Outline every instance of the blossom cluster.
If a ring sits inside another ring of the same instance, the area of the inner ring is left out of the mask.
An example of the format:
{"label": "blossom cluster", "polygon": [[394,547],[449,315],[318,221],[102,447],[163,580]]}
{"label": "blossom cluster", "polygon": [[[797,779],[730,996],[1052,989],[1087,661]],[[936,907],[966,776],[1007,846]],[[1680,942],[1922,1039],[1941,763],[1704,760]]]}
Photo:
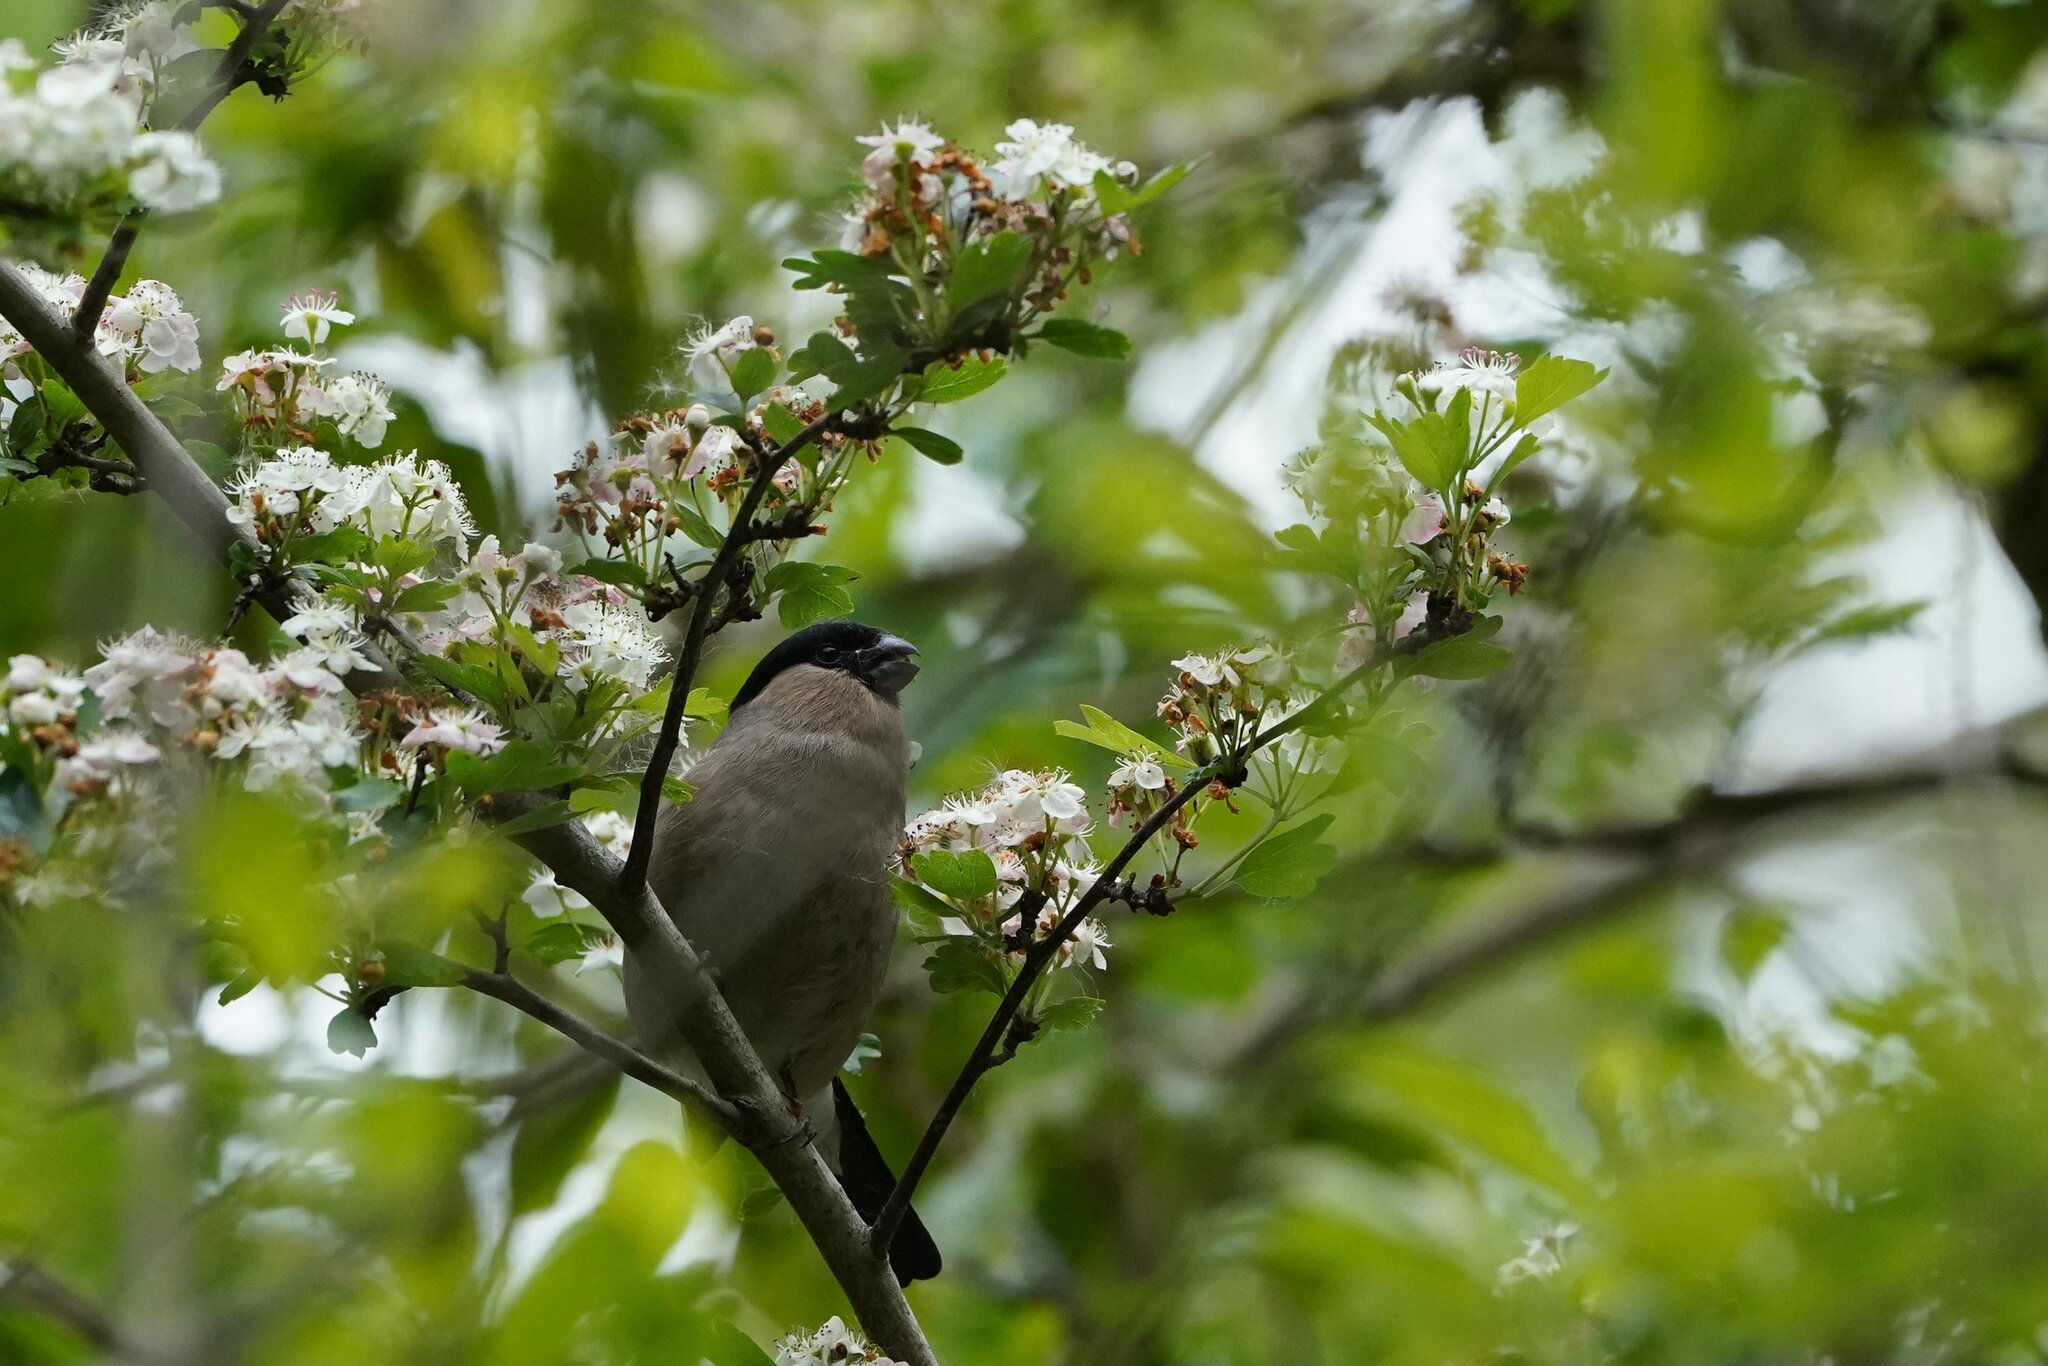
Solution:
{"label": "blossom cluster", "polygon": [[[110,296],[95,327],[95,344],[100,353],[129,372],[130,378],[170,370],[192,372],[201,365],[197,319],[186,310],[176,291],[160,280],[138,280],[125,295]],[[67,317],[76,312],[87,286],[85,278],[75,274],[59,275],[25,263],[17,268],[52,308]],[[32,352],[28,342],[12,325],[0,319],[0,373],[12,380],[21,376],[21,363]]]}
{"label": "blossom cluster", "polygon": [[[1136,179],[1136,166],[1101,155],[1080,142],[1069,125],[1021,119],[1010,124],[989,163],[951,142],[917,119],[905,118],[857,141],[871,149],[860,165],[864,191],[843,221],[842,249],[891,266],[908,276],[928,337],[871,338],[869,318],[849,310],[863,341],[925,344],[955,355],[978,349],[1007,350],[1010,340],[1079,284],[1089,283],[1094,264],[1140,248],[1126,212],[1105,212],[1098,177],[1121,187]],[[946,284],[968,256],[1015,264],[1007,277],[955,305]]]}
{"label": "blossom cluster", "polygon": [[[0,685],[10,729],[11,763],[26,762],[34,782],[64,802],[123,795],[174,752],[232,765],[243,786],[324,797],[328,773],[358,765],[363,741],[354,706],[335,667],[332,643],[306,645],[259,665],[232,647],[207,645],[147,628],[103,645],[101,660],[76,677],[35,656],[16,656]],[[81,721],[88,690],[98,707],[98,724],[88,729]]]}
{"label": "blossom cluster", "polygon": [[835,1315],[813,1332],[788,1335],[777,1342],[774,1366],[901,1366],[896,1361],[883,1355]]}
{"label": "blossom cluster", "polygon": [[249,349],[226,358],[215,389],[232,397],[247,440],[254,447],[314,442],[319,420],[329,420],[339,434],[370,450],[381,446],[393,416],[390,387],[368,373],[333,374],[334,360],[316,353],[334,327],[354,323],[354,314],[340,308],[338,297],[330,293],[295,294],[283,305],[285,337],[306,343],[306,352],[287,347]]}
{"label": "blossom cluster", "polygon": [[215,201],[221,192],[221,173],[190,132],[144,127],[165,64],[191,47],[167,5],[160,1],[135,7],[57,47],[59,64],[42,71],[17,39],[0,40],[0,199],[72,212],[105,210],[129,202],[159,213],[184,212]]}
{"label": "blossom cluster", "polygon": [[338,465],[327,452],[305,445],[262,461],[231,482],[229,521],[247,529],[264,547],[285,553],[298,538],[321,535],[352,525],[372,538],[411,540],[431,547],[450,546],[458,557],[465,553],[475,528],[458,484],[444,463],[408,452],[370,466]]}
{"label": "blossom cluster", "polygon": [[[996,885],[986,895],[951,898],[959,915],[947,924],[948,931],[973,936],[991,956],[1017,964],[1032,941],[1047,937],[1094,882],[1098,873],[1085,838],[1092,824],[1084,790],[1062,770],[1006,770],[975,793],[957,797],[911,820],[900,853],[907,877],[919,878],[918,856],[932,852],[980,852],[993,864]],[[1057,951],[1056,966],[1105,966],[1104,950],[1111,947],[1101,922],[1089,916]],[[1024,925],[1024,904],[1035,905],[1031,926]]]}
{"label": "blossom cluster", "polygon": [[[704,403],[635,415],[620,422],[606,442],[591,442],[556,477],[556,530],[574,533],[593,555],[629,567],[628,588],[653,607],[672,581],[670,566],[694,547],[715,548],[731,524],[761,463],[760,452],[772,450],[796,428],[825,415],[822,399],[802,385],[775,385],[758,394],[736,418],[718,422]],[[788,525],[786,533],[765,535],[756,543],[773,552],[812,530],[812,520],[830,509],[834,497],[845,486],[856,454],[874,451],[874,445],[826,430],[781,461],[756,516],[758,526]],[[700,335],[684,348],[695,369],[728,376],[733,358],[755,351],[773,356],[771,337],[744,315]]]}
{"label": "blossom cluster", "polygon": [[422,647],[438,654],[453,654],[466,642],[515,648],[522,636],[555,653],[553,673],[571,691],[581,691],[600,678],[611,678],[633,690],[645,689],[669,656],[658,635],[621,589],[583,574],[563,574],[560,552],[533,541],[511,556],[502,552],[495,536],[485,537],[454,579],[461,592],[442,609],[407,618]]}
{"label": "blossom cluster", "polygon": [[1214,654],[1191,654],[1172,661],[1176,676],[1158,706],[1158,713],[1177,734],[1177,749],[1198,762],[1240,757],[1261,729],[1279,720],[1295,707],[1294,690],[1300,678],[1289,656],[1266,645],[1227,648]]}
{"label": "blossom cluster", "polygon": [[1304,556],[1304,565],[1345,577],[1357,598],[1348,615],[1339,664],[1348,667],[1435,617],[1451,622],[1482,610],[1497,592],[1521,592],[1529,571],[1496,543],[1496,535],[1512,518],[1499,489],[1506,476],[1536,453],[1550,433],[1549,412],[1595,386],[1605,374],[1585,362],[1544,355],[1526,369],[1514,355],[1469,348],[1457,357],[1396,377],[1390,393],[1294,465],[1288,481],[1324,528],[1294,527],[1280,534],[1283,544]]}

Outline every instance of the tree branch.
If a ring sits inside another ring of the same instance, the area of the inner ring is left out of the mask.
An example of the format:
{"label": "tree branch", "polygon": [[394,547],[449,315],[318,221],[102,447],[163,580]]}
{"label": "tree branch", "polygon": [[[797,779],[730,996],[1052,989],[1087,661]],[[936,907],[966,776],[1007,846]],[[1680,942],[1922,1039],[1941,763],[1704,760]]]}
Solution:
{"label": "tree branch", "polygon": [[[1255,735],[1240,752],[1193,771],[1173,796],[1141,824],[1047,936],[1030,942],[1017,973],[968,1058],[927,1125],[912,1156],[872,1226],[871,1244],[876,1256],[885,1257],[918,1186],[954,1120],[981,1077],[1012,1055],[1021,1039],[1006,1043],[1039,976],[1091,912],[1117,896],[1119,879],[1145,846],[1169,825],[1179,811],[1216,781],[1233,787],[1244,780],[1244,763],[1261,749],[1325,716],[1350,688],[1394,660],[1470,628],[1469,617],[1454,621],[1428,623],[1392,645],[1376,648],[1371,657],[1327,687],[1306,705]],[[1028,926],[1032,916],[1028,912],[1021,922]]]}
{"label": "tree branch", "polygon": [[[207,93],[178,121],[177,130],[192,133],[229,94],[247,79],[242,70],[254,45],[290,0],[268,0],[259,8],[240,3],[220,5],[244,17],[242,27],[223,55]],[[103,309],[130,256],[148,211],[138,207],[127,212],[116,226],[72,316],[71,329],[75,335],[89,343],[93,338]]]}
{"label": "tree branch", "polygon": [[732,590],[728,580],[746,547],[762,537],[753,529],[754,518],[772,486],[775,476],[789,459],[839,424],[843,414],[833,411],[817,419],[769,453],[754,448],[762,463],[746,492],[711,563],[699,580],[683,645],[671,678],[671,692],[641,786],[632,839],[622,873],[622,890],[629,894],[643,886],[651,855],[663,786],[678,746],[690,691],[712,626],[714,606],[721,587]]}
{"label": "tree branch", "polygon": [[[801,1118],[769,1075],[711,981],[701,959],[643,884],[627,888],[619,864],[576,822],[524,833],[516,840],[549,867],[562,884],[581,892],[677,1000],[677,1028],[704,1067],[715,1091],[735,1113],[735,1135],[754,1153],[797,1213],[867,1332],[890,1356],[917,1366],[936,1366],[936,1360],[887,1264],[868,1255],[868,1228],[811,1144]],[[73,391],[202,544],[223,562],[237,543],[251,544],[227,519],[228,501],[172,435],[96,352],[89,339],[81,341],[12,267],[0,261],[0,316],[5,316]],[[540,804],[529,793],[484,804],[497,817],[523,814]],[[280,587],[266,586],[257,598],[280,621],[291,615],[291,604]],[[352,675],[351,687],[368,681]]]}
{"label": "tree branch", "polygon": [[648,1057],[627,1043],[538,993],[503,970],[488,972],[473,969],[466,973],[463,984],[468,989],[507,1004],[556,1031],[590,1053],[605,1060],[630,1077],[677,1100],[706,1110],[729,1134],[735,1132],[741,1121],[737,1111],[701,1084]]}

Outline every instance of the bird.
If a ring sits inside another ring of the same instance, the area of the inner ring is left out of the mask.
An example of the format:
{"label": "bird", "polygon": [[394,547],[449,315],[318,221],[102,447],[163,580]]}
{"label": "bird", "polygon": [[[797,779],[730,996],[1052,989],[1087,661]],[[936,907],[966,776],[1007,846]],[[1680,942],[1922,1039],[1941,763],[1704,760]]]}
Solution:
{"label": "bird", "polygon": [[[889,869],[899,847],[913,750],[904,726],[899,696],[918,672],[915,646],[880,629],[846,619],[807,625],[763,656],[732,699],[726,729],[686,774],[690,798],[664,807],[656,826],[647,882],[670,917],[705,960],[743,1032],[790,1099],[800,1105],[822,1154],[855,1207],[872,1224],[897,1181],[839,1075],[860,1040],[881,989],[897,932]],[[629,1021],[642,1045],[686,1075],[704,1076],[676,1025],[677,985],[628,953],[623,969]],[[938,1275],[942,1258],[926,1227],[910,1210],[893,1239],[889,1261],[901,1285]]]}

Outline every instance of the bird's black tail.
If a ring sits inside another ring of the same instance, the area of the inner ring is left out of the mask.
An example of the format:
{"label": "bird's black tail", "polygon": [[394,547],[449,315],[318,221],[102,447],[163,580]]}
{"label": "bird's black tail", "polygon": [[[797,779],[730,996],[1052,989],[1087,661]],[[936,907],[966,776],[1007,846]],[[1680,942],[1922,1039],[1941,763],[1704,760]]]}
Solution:
{"label": "bird's black tail", "polygon": [[[865,1125],[864,1119],[841,1081],[834,1078],[833,1093],[839,1140],[838,1180],[858,1212],[870,1223],[879,1215],[897,1180]],[[943,1267],[940,1252],[914,1209],[907,1209],[890,1248],[890,1262],[900,1284],[935,1277]]]}

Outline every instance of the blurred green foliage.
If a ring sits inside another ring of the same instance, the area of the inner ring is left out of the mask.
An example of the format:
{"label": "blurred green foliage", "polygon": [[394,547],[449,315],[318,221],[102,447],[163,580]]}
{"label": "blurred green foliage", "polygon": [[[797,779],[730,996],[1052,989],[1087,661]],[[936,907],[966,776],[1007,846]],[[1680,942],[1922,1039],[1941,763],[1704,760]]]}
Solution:
{"label": "blurred green foliage", "polygon": [[[181,290],[213,356],[268,341],[293,287],[344,287],[374,336],[476,350],[516,461],[491,462],[410,390],[391,441],[451,460],[485,529],[516,532],[546,501],[533,472],[571,454],[524,445],[512,393],[562,357],[597,410],[618,416],[662,395],[690,324],[746,311],[796,337],[817,320],[777,263],[835,238],[856,134],[907,110],[983,146],[1015,115],[1059,118],[1141,166],[1209,157],[1145,222],[1146,247],[1102,297],[1139,361],[1226,319],[1250,318],[1210,359],[1278,444],[1315,428],[1298,383],[1267,386],[1308,301],[1332,224],[1369,229],[1402,180],[1361,153],[1368,119],[1421,101],[1473,101],[1498,140],[1517,92],[1545,88],[1612,153],[1590,178],[1506,195],[1474,183],[1463,266],[1540,262],[1558,335],[1607,335],[1632,371],[1577,427],[1582,467],[1517,474],[1517,548],[1534,573],[1504,632],[1517,664],[1498,678],[1401,695],[1361,745],[1371,771],[1332,805],[1329,872],[1270,878],[1162,921],[1118,916],[1101,1018],[1033,1045],[984,1083],[921,1199],[949,1270],[911,1295],[947,1363],[2021,1363],[2048,1360],[2048,1043],[2037,979],[2045,814],[2038,791],[1996,786],[1791,812],[1747,845],[1575,892],[1639,847],[1574,849],[1573,835],[1664,821],[1727,771],[1775,668],[1905,626],[1913,612],[1856,580],[1849,554],[1920,508],[1960,509],[2038,601],[2048,590],[2048,393],[2040,114],[2005,115],[2048,58],[2048,8],[1983,0],[1149,1],[384,4],[367,55],[340,57],[277,105],[244,91],[207,125],[231,190],[218,211],[144,234],[135,268]],[[597,1084],[559,1039],[487,1000],[418,991],[385,1009],[367,1061],[333,1060],[319,1034],[333,1005],[254,986],[304,973],[352,933],[287,813],[251,797],[195,814],[175,864],[120,915],[81,892],[0,920],[0,1256],[25,1256],[96,1305],[153,1362],[759,1362],[752,1346],[839,1307],[809,1242],[742,1153],[678,1145],[671,1111],[633,1083]],[[1084,701],[1141,724],[1176,654],[1343,616],[1273,564],[1272,516],[1245,495],[1291,448],[1193,456],[1221,409],[1183,412],[1175,437],[1137,428],[1126,366],[1043,351],[987,405],[945,421],[967,464],[937,471],[894,451],[840,502],[831,541],[859,614],[921,643],[926,674],[906,697],[923,797],[980,784],[989,765],[1069,765],[1096,789],[1113,758],[1052,731]],[[0,508],[0,649],[86,662],[94,641],[143,623],[217,634],[234,590],[150,501],[19,487]],[[932,995],[906,951],[856,1088],[885,1152],[904,1155],[984,1022],[985,998]],[[471,911],[511,903],[517,875],[488,852],[404,854],[371,891],[412,942],[487,962]],[[1603,902],[1585,934],[1540,936],[1408,1019],[1374,1018],[1375,988],[1418,947],[1574,895]],[[17,1280],[0,1282],[0,1361],[70,1362],[108,1355]],[[72,0],[8,0],[0,33],[43,44],[84,18]],[[1424,296],[1386,351],[1476,341]],[[1784,335],[1824,429],[1783,430]],[[727,636],[704,681],[729,696],[767,631]],[[1761,242],[1799,264],[1781,285],[1745,282],[1730,254]],[[1876,294],[1924,323],[1874,348],[1858,302]],[[2008,177],[2003,213],[1957,186],[1985,158]],[[1820,871],[1779,897],[1755,866],[1804,859]],[[179,908],[230,926],[237,956],[192,938]],[[597,1014],[617,1003],[566,968],[550,984]],[[2039,618],[2003,622],[2013,660],[2036,658]],[[1232,849],[1258,822],[1218,811],[1204,839]],[[1671,319],[1676,345],[1637,351],[1644,317]],[[1166,382],[1193,407],[1211,377]]]}

